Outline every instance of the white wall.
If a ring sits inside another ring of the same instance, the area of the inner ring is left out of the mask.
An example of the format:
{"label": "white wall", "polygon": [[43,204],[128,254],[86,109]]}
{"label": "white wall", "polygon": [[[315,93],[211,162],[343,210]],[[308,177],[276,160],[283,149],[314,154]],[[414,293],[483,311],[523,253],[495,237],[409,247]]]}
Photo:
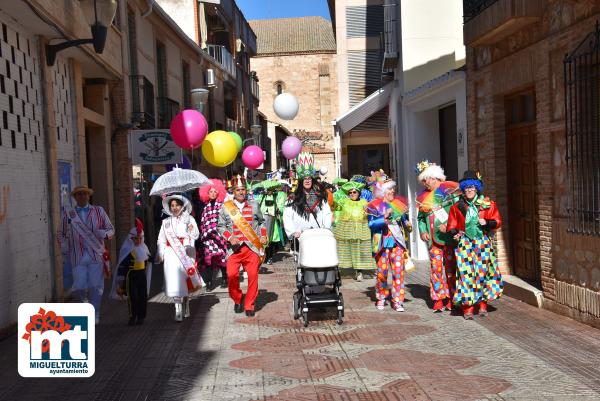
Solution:
{"label": "white wall", "polygon": [[[1,144],[0,149],[0,329],[16,321],[18,306],[24,302],[47,302],[51,300],[54,277],[50,255],[50,241],[54,240],[48,228],[49,213],[48,207],[49,191],[47,183],[47,162],[45,150],[45,134],[56,135],[56,132],[45,132],[43,121],[43,107],[39,69],[39,49],[37,39],[23,27],[14,22],[14,16],[8,16],[0,10],[0,22],[7,24],[8,44],[0,38],[3,50],[14,46],[17,62],[22,65],[25,58],[27,66],[23,73],[24,81],[22,85],[19,81],[19,66],[11,62],[11,51],[3,51],[0,64],[5,67],[7,59],[12,73],[10,78],[5,74],[5,93],[0,93],[0,117],[3,111],[7,112],[7,129],[4,128],[4,120],[0,125]],[[29,95],[24,116],[21,105],[27,91]],[[10,113],[9,96],[13,96],[14,112]],[[11,131],[15,133],[15,145],[13,148]],[[20,37],[20,50],[17,45],[16,32]],[[17,81],[18,94],[14,92],[14,81]],[[29,71],[33,72],[33,82],[29,81]],[[27,50],[26,40],[30,42],[30,55]],[[19,133],[17,115],[19,117],[21,128]],[[34,147],[37,140],[37,151]]]}
{"label": "white wall", "polygon": [[405,71],[439,58],[444,55],[455,53],[456,60],[465,59],[465,49],[463,43],[462,0],[401,0],[402,44],[403,66]]}
{"label": "white wall", "polygon": [[[419,161],[426,159],[439,162],[440,158],[439,115],[439,109],[452,103],[456,104],[457,133],[463,132],[463,143],[457,143],[458,153],[458,170],[460,175],[467,168],[468,164],[466,152],[467,147],[466,138],[466,88],[464,72],[456,72],[452,77],[417,93],[404,98],[403,111],[404,122],[402,135],[406,148],[403,154],[403,165],[406,172],[405,179],[399,179],[400,193],[408,195],[411,206],[411,215],[415,228],[417,212],[415,201],[416,194],[423,189],[417,179],[414,167]],[[411,240],[412,245],[413,257],[424,260],[428,258],[427,246],[418,238],[418,230],[414,230]]]}
{"label": "white wall", "polygon": [[196,41],[195,32],[194,3],[195,0],[158,0],[156,1],[165,12],[171,17],[190,39]]}

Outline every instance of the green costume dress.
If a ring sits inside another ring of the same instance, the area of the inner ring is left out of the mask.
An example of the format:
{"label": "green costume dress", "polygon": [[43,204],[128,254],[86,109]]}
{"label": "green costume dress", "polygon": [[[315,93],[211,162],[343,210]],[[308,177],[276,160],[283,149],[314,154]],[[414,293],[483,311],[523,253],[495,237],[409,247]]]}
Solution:
{"label": "green costume dress", "polygon": [[365,213],[364,209],[368,202],[362,199],[355,201],[348,198],[338,200],[335,204],[336,217],[333,231],[337,241],[339,264],[339,268],[350,268],[362,270],[374,270],[375,266],[371,251],[371,233],[368,224],[367,214]]}
{"label": "green costume dress", "polygon": [[287,195],[281,191],[276,191],[272,193],[264,193],[258,196],[257,200],[261,211],[266,220],[268,240],[270,244],[279,242],[283,245],[285,245],[285,236],[283,233],[283,224],[282,220],[283,212],[287,199]]}

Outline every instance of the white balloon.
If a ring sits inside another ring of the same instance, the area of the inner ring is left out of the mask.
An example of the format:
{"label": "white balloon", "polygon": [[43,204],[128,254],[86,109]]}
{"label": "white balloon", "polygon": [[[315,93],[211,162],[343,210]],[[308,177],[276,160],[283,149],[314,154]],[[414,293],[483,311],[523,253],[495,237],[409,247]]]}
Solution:
{"label": "white balloon", "polygon": [[321,167],[320,168],[320,174],[324,176],[327,174],[328,170],[327,166],[323,166]]}
{"label": "white balloon", "polygon": [[276,97],[274,101],[273,106],[274,111],[278,117],[284,120],[293,120],[296,116],[298,112],[299,108],[299,104],[296,98],[292,94],[288,93],[282,93]]}

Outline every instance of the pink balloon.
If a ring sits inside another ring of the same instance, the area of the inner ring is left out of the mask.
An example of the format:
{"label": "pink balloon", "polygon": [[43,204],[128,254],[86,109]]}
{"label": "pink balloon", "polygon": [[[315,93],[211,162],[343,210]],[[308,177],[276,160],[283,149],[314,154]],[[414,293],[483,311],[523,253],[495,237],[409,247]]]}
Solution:
{"label": "pink balloon", "polygon": [[296,158],[300,152],[302,148],[302,143],[297,137],[289,136],[283,141],[282,146],[282,153],[286,159],[290,160]]}
{"label": "pink balloon", "polygon": [[242,154],[242,160],[245,166],[251,169],[255,169],[259,167],[264,161],[264,157],[263,150],[259,147],[255,145],[252,145],[245,148]]}
{"label": "pink balloon", "polygon": [[171,121],[170,130],[171,135],[176,145],[184,149],[193,149],[199,147],[206,137],[208,130],[208,125],[204,116],[196,110],[186,109],[177,114]]}

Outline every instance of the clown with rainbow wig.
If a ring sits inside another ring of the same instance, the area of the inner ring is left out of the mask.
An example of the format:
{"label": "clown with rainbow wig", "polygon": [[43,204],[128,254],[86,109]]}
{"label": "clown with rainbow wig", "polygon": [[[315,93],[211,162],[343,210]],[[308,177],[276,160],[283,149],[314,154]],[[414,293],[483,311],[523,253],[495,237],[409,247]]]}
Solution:
{"label": "clown with rainbow wig", "polygon": [[454,304],[462,307],[464,318],[470,320],[476,312],[481,316],[487,316],[487,302],[501,296],[503,289],[503,284],[491,238],[493,232],[501,227],[502,221],[495,202],[483,195],[483,186],[480,174],[473,171],[466,171],[459,184],[463,194],[458,202],[451,207],[448,220],[448,231],[458,243],[455,251],[457,263],[456,291],[453,298]]}
{"label": "clown with rainbow wig", "polygon": [[417,164],[416,169],[419,182],[426,188],[417,195],[418,215],[418,222],[420,238],[427,243],[429,251],[430,267],[430,296],[433,302],[433,313],[452,309],[452,298],[455,286],[456,262],[454,255],[454,243],[451,235],[447,233],[447,221],[450,208],[458,199],[457,193],[458,187],[457,182],[447,181],[442,167],[434,163],[425,160]]}
{"label": "clown with rainbow wig", "polygon": [[372,174],[373,194],[376,199],[370,202],[365,209],[368,215],[368,225],[372,234],[372,253],[377,266],[376,285],[377,309],[384,309],[390,293],[388,286],[388,275],[391,270],[392,276],[392,288],[391,295],[392,307],[395,311],[404,312],[404,304],[405,292],[404,283],[405,263],[409,259],[406,241],[407,235],[412,229],[405,200],[395,195],[396,183],[388,178],[382,170]]}

